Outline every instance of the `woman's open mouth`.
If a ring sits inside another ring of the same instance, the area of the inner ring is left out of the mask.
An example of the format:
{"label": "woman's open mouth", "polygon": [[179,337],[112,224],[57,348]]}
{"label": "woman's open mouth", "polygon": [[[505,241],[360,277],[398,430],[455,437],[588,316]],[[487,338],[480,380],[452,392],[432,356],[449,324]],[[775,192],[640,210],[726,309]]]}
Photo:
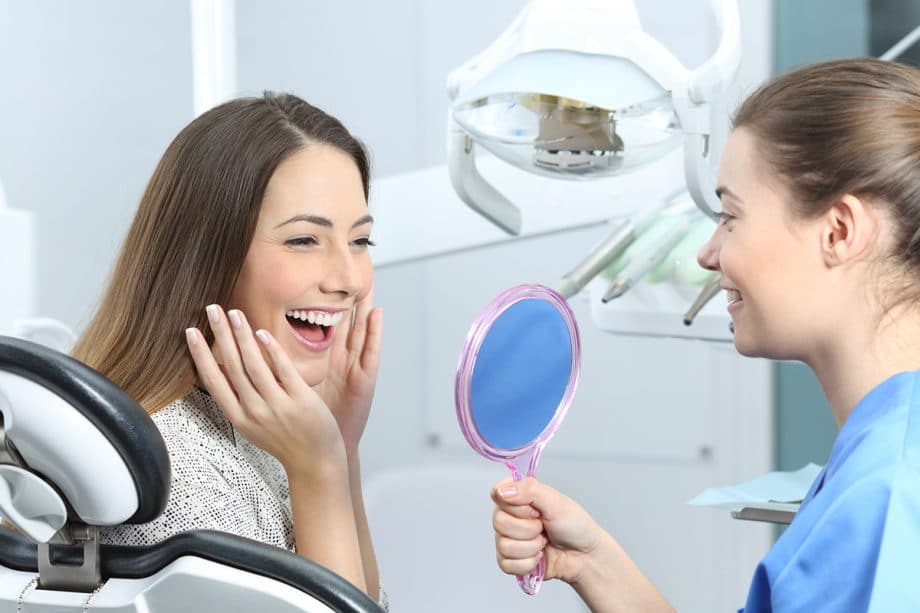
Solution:
{"label": "woman's open mouth", "polygon": [[286,320],[296,340],[312,351],[320,352],[326,350],[332,343],[335,331],[335,327],[341,320],[345,311],[332,312],[320,310],[298,310],[287,311]]}

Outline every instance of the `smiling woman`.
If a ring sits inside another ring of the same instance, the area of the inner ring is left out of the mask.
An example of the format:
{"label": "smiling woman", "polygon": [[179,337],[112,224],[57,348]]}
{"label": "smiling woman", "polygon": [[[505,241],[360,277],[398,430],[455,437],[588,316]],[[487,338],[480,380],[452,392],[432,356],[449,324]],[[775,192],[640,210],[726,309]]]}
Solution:
{"label": "smiling woman", "polygon": [[372,307],[371,218],[368,214],[369,162],[363,146],[334,118],[294,96],[267,93],[262,97],[233,100],[206,112],[181,131],[168,148],[148,184],[98,310],[74,350],[74,355],[120,385],[151,413],[170,451],[173,475],[167,508],[153,523],[109,528],[102,538],[111,543],[148,544],[189,529],[219,529],[295,551],[335,571],[383,602],[363,504],[358,449],[371,406],[379,360],[382,313]]}

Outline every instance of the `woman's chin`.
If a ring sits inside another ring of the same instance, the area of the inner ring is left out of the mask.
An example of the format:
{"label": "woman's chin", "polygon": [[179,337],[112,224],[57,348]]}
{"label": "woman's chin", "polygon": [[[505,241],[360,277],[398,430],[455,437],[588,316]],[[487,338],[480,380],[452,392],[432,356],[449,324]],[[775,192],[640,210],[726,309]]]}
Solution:
{"label": "woman's chin", "polygon": [[327,371],[324,367],[321,372],[315,365],[310,368],[303,368],[299,369],[302,378],[310,387],[314,387],[322,383],[326,379]]}
{"label": "woman's chin", "polygon": [[318,360],[314,359],[310,360],[295,361],[294,365],[296,370],[307,385],[313,387],[320,384],[327,378],[328,372],[328,360]]}

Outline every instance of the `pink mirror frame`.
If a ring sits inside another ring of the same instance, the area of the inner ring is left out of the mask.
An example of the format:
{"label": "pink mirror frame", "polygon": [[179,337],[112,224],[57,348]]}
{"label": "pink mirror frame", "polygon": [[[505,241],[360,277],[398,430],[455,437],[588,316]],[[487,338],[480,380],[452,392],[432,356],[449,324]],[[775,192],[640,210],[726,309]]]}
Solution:
{"label": "pink mirror frame", "polygon": [[[467,335],[459,357],[455,382],[455,400],[458,422],[465,439],[476,452],[491,460],[504,463],[511,471],[514,480],[534,475],[543,448],[559,427],[571,405],[580,375],[581,351],[580,336],[574,315],[568,303],[560,294],[548,287],[537,284],[522,284],[508,289],[498,295],[478,314]],[[568,384],[553,417],[547,425],[530,443],[514,449],[505,449],[493,446],[482,436],[473,419],[471,400],[472,378],[478,353],[493,323],[513,304],[526,299],[538,299],[550,302],[562,316],[569,333],[572,361]],[[537,594],[545,572],[545,559],[542,554],[537,567],[526,578],[518,576],[518,582],[524,592],[531,595]]]}

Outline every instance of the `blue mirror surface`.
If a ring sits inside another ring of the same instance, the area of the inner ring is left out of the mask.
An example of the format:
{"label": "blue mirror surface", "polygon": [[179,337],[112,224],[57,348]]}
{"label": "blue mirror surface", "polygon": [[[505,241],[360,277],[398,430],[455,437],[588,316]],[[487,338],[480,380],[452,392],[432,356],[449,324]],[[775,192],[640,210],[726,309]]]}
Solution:
{"label": "blue mirror surface", "polygon": [[541,299],[524,299],[513,304],[500,314],[488,330],[477,354],[471,379],[470,404],[472,417],[479,434],[493,447],[510,450],[525,446],[538,437],[551,422],[563,399],[572,374],[572,340],[563,315],[552,303]]}

